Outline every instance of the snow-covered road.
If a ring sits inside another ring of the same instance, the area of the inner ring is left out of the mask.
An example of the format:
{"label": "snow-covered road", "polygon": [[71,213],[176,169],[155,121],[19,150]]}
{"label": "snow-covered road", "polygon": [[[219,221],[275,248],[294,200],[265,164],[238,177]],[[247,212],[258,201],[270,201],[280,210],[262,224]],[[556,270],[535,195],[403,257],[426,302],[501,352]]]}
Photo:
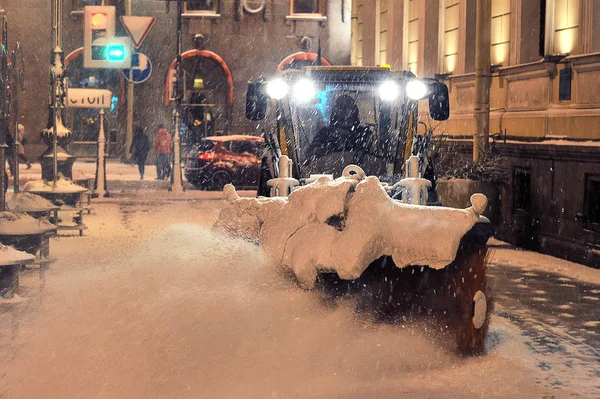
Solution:
{"label": "snow-covered road", "polygon": [[[163,203],[152,195],[107,200],[94,204],[94,214],[86,218],[86,237],[60,237],[52,241],[51,253],[60,260],[49,270],[43,295],[37,295],[37,273],[28,273],[22,278],[23,292],[32,298],[22,309],[0,313],[0,398],[77,397],[143,398],[158,397],[181,398],[313,398],[447,398],[598,397],[598,359],[586,346],[599,350],[594,332],[599,330],[600,311],[587,303],[585,297],[598,297],[600,285],[563,281],[590,292],[568,295],[551,289],[560,278],[526,270],[492,266],[497,306],[491,325],[488,356],[480,358],[459,358],[432,334],[433,325],[378,324],[356,312],[352,301],[324,302],[321,293],[301,291],[290,277],[269,267],[261,251],[253,244],[217,235],[208,230],[216,218],[221,202],[215,198]],[[9,325],[14,320],[19,323],[18,337],[11,341]]]}

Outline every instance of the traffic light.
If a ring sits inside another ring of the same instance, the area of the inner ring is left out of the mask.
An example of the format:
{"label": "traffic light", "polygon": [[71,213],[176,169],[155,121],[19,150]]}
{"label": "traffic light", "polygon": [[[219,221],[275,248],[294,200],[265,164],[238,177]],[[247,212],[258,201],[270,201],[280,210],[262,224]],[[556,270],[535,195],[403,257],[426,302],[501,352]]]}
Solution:
{"label": "traffic light", "polygon": [[128,37],[119,37],[115,36],[115,6],[86,6],[84,9],[84,68],[99,68],[122,69],[131,67],[131,43]]}

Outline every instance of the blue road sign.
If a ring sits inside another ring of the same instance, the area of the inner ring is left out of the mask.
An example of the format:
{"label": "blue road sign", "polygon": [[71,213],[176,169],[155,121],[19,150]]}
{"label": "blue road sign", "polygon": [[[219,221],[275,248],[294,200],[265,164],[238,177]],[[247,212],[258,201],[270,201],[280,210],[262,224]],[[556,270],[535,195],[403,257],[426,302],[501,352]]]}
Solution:
{"label": "blue road sign", "polygon": [[145,55],[138,52],[132,53],[131,64],[131,68],[121,70],[126,80],[132,83],[141,83],[147,80],[151,74],[152,70],[152,65],[150,59]]}

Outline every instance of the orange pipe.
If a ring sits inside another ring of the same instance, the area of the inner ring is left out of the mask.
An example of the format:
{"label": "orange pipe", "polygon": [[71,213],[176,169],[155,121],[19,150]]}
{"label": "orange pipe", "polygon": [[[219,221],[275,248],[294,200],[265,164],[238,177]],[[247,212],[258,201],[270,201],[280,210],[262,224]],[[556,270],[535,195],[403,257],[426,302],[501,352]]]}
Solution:
{"label": "orange pipe", "polygon": [[[276,73],[282,72],[284,67],[294,61],[314,61],[318,58],[318,54],[310,52],[298,52],[290,55],[280,62],[277,68]],[[321,64],[327,66],[331,66],[331,64],[328,60],[321,56]]]}
{"label": "orange pipe", "polygon": [[83,55],[84,49],[85,48],[81,47],[79,48],[78,48],[67,55],[64,60],[64,67],[66,68],[71,61],[82,55]]}

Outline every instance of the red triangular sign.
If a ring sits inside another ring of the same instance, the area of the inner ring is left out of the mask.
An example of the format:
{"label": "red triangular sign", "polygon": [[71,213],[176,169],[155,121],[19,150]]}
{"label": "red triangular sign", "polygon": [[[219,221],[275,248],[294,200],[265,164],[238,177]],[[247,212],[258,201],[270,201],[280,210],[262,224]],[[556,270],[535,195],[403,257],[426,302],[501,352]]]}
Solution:
{"label": "red triangular sign", "polygon": [[120,19],[123,25],[126,29],[129,35],[133,41],[136,49],[139,48],[142,43],[147,35],[150,29],[155,21],[155,17],[139,16],[121,16]]}

